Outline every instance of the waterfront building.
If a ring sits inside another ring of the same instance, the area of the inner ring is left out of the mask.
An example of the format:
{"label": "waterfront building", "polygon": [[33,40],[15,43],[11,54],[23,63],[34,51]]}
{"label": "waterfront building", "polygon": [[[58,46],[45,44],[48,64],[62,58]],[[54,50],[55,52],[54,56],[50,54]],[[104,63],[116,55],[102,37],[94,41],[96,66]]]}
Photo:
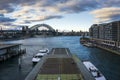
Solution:
{"label": "waterfront building", "polygon": [[99,28],[97,24],[93,24],[89,30],[90,30],[90,34],[92,38],[99,38]]}
{"label": "waterfront building", "polygon": [[92,41],[100,46],[104,46],[104,47],[116,50],[119,50],[120,46],[120,21],[115,21],[113,22],[101,24],[93,24],[89,29],[90,36]]}
{"label": "waterfront building", "polygon": [[[104,34],[107,34],[108,38],[104,38],[106,39],[116,41],[118,40],[118,37],[116,37],[120,34],[118,34],[119,30],[118,29],[120,26],[117,24],[120,22],[111,22],[113,23],[109,23],[105,28],[107,28],[105,32],[108,32]],[[108,30],[107,31],[107,29],[108,29]]]}
{"label": "waterfront building", "polygon": [[93,30],[92,25],[89,29],[89,36],[92,37],[93,37]]}
{"label": "waterfront building", "polygon": [[99,37],[100,39],[104,39],[105,37],[105,32],[104,29],[105,31],[104,27],[108,24],[99,24]]}

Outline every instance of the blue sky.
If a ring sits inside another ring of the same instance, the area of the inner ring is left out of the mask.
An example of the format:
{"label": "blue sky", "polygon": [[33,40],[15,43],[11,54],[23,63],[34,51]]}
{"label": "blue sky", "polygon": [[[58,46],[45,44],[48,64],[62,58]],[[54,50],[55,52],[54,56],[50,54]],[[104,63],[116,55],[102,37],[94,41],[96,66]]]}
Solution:
{"label": "blue sky", "polygon": [[94,25],[94,17],[92,16],[93,15],[88,12],[81,12],[83,13],[73,14],[68,14],[64,15],[64,18],[58,19],[54,19],[38,22],[34,23],[31,25],[46,23],[44,24],[49,24],[51,26],[55,29],[57,29],[61,31],[65,30],[66,31],[72,31],[70,30],[78,31],[83,30],[84,31],[88,31],[88,29],[93,23]]}
{"label": "blue sky", "polygon": [[4,29],[19,27],[24,25],[28,25],[30,28],[32,25],[44,23],[49,25],[53,27],[55,29],[68,31],[75,30],[73,31],[78,31],[82,30],[84,31],[88,31],[89,27],[93,24],[98,24],[103,23],[120,20],[120,0],[0,0],[0,27],[2,27]]}

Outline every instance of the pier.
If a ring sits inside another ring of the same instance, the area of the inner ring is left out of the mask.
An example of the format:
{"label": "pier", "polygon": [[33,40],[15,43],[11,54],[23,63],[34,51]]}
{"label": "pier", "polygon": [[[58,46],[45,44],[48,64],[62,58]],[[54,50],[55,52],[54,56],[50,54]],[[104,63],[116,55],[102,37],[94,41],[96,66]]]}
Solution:
{"label": "pier", "polygon": [[25,50],[21,50],[20,46],[22,45],[20,44],[0,44],[0,61],[4,61],[14,56],[16,56],[20,54],[25,53]]}
{"label": "pier", "polygon": [[95,80],[89,72],[85,67],[81,61],[75,56],[74,56],[71,54],[69,49],[67,48],[53,48],[50,54],[46,56],[45,56],[42,58],[28,75],[25,79],[26,80]]}

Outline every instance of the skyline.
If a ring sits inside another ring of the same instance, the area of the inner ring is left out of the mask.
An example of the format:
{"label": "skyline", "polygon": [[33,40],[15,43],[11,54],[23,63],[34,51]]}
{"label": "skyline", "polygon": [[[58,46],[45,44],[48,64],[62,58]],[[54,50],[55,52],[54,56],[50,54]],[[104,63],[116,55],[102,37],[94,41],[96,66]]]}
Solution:
{"label": "skyline", "polygon": [[[120,1],[118,0],[106,0],[108,1],[100,0],[33,0],[1,0],[0,3],[0,27],[5,28],[15,28],[16,26],[18,27],[24,25],[32,26],[32,25],[45,23],[51,26],[55,29],[62,30],[67,30],[72,31],[70,30],[78,31],[82,30],[84,31],[88,31],[89,27],[93,24],[98,23],[102,23],[114,21],[120,20]],[[5,26],[7,27],[4,27]]]}

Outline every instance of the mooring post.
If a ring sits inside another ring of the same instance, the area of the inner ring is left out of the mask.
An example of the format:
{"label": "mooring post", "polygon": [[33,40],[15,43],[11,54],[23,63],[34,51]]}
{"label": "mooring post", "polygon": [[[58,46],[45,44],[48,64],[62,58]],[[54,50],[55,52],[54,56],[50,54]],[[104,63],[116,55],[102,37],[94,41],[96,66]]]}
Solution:
{"label": "mooring post", "polygon": [[19,55],[18,62],[18,66],[20,70],[21,68],[21,57]]}

